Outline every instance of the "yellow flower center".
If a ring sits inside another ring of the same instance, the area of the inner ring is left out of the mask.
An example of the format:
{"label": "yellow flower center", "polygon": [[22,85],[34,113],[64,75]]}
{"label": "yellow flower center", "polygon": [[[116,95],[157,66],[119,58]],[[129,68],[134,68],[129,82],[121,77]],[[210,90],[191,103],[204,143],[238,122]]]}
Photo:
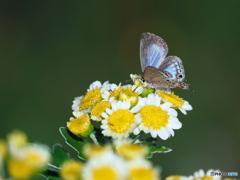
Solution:
{"label": "yellow flower center", "polygon": [[60,176],[65,180],[77,180],[81,179],[81,175],[82,165],[80,162],[73,160],[72,160],[65,162],[62,166],[62,168],[60,172]]}
{"label": "yellow flower center", "polygon": [[134,167],[136,168],[132,168],[130,171],[129,176],[129,180],[154,180],[158,178],[156,177],[157,175],[154,171],[153,169],[141,167]]}
{"label": "yellow flower center", "polygon": [[132,159],[140,157],[144,157],[144,156],[148,151],[147,147],[142,145],[143,144],[122,144],[124,145],[117,146],[116,150],[119,155],[122,156],[127,159]]}
{"label": "yellow flower center", "polygon": [[78,136],[78,135],[82,135],[82,136],[86,133],[87,133],[91,125],[90,119],[88,114],[82,114],[84,115],[77,117],[79,118],[74,119],[70,119],[70,122],[67,122],[67,126],[70,131],[74,134]]}
{"label": "yellow flower center", "polygon": [[108,120],[108,124],[111,129],[112,132],[119,133],[119,134],[124,133],[130,128],[131,128],[131,125],[134,121],[134,114],[127,109],[120,109],[114,112],[110,115]]}
{"label": "yellow flower center", "polygon": [[8,165],[8,172],[12,178],[17,179],[28,179],[35,173],[35,169],[32,168],[26,161],[22,160],[17,160],[14,159],[10,160],[10,161]]}
{"label": "yellow flower center", "polygon": [[172,104],[177,108],[181,108],[183,106],[184,102],[185,101],[181,100],[183,99],[173,93],[164,92],[162,91],[158,91],[157,93],[158,95]]}
{"label": "yellow flower center", "polygon": [[140,113],[142,117],[143,120],[142,123],[145,127],[151,128],[155,130],[159,130],[163,127],[164,127],[168,124],[168,120],[169,116],[167,112],[161,109],[163,108],[152,105],[146,105],[141,108]]}
{"label": "yellow flower center", "polygon": [[93,178],[91,179],[96,180],[115,180],[119,179],[119,178],[116,172],[112,167],[108,166],[100,166],[102,167],[95,168],[93,171]]}
{"label": "yellow flower center", "polygon": [[110,102],[106,101],[102,101],[97,103],[96,104],[93,108],[91,112],[92,113],[91,115],[96,117],[99,118],[101,117],[101,113],[105,111],[107,109],[105,108],[110,108],[111,106]]}
{"label": "yellow flower center", "polygon": [[87,92],[81,101],[80,106],[80,111],[88,108],[94,105],[95,102],[98,101],[102,100],[102,97],[100,92],[100,88],[96,88],[96,89],[91,90]]}
{"label": "yellow flower center", "polygon": [[31,163],[31,166],[36,168],[40,168],[45,165],[46,165],[44,159],[42,159],[42,155],[38,152],[30,151],[32,152],[28,152],[25,158],[25,161],[29,163],[30,165]]}

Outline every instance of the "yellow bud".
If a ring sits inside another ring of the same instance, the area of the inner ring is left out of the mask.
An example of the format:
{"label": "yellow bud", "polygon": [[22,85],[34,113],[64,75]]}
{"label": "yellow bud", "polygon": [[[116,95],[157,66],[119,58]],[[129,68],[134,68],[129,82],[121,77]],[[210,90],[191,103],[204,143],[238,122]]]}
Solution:
{"label": "yellow bud", "polygon": [[138,102],[138,93],[135,92],[131,90],[127,89],[125,90],[124,90],[119,93],[118,100],[122,101],[126,101],[126,100],[130,101],[131,107],[134,107]]}
{"label": "yellow bud", "polygon": [[74,118],[70,118],[70,120],[71,121],[67,122],[67,126],[70,131],[77,136],[87,137],[88,136],[91,134],[94,128],[90,121],[89,115],[87,114],[83,114],[81,115],[75,119]]}

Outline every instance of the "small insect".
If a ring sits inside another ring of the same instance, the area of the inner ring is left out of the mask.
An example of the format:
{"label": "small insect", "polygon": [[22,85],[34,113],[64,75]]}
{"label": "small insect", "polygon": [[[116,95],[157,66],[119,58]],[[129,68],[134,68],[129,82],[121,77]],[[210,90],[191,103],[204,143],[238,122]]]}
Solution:
{"label": "small insect", "polygon": [[189,84],[183,82],[185,77],[185,73],[184,68],[182,62],[180,58],[176,56],[170,56],[166,57],[168,51],[168,47],[165,41],[160,37],[154,34],[147,32],[148,33],[143,33],[140,42],[140,58],[141,66],[143,73],[142,81],[144,85],[153,88],[159,87],[164,88],[174,88],[189,89]]}

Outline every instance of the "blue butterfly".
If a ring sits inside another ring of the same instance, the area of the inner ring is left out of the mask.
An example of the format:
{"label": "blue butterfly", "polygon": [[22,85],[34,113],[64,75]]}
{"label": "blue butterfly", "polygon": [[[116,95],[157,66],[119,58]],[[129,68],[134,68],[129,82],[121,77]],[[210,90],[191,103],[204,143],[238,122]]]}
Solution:
{"label": "blue butterfly", "polygon": [[165,41],[160,37],[154,34],[146,32],[148,33],[143,33],[140,42],[140,58],[141,66],[143,73],[143,78],[142,80],[145,86],[154,88],[158,87],[165,88],[177,88],[188,89],[189,85],[184,81],[185,75],[184,66],[183,68],[182,62],[180,58],[176,56],[170,56],[166,57],[168,51],[168,47]]}

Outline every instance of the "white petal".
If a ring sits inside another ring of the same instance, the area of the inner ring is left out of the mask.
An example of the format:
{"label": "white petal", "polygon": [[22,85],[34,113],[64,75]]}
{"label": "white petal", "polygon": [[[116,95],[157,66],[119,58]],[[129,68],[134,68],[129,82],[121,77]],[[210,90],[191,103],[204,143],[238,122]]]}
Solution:
{"label": "white petal", "polygon": [[133,131],[134,136],[135,135],[138,135],[140,132],[141,131],[137,128],[136,127]]}
{"label": "white petal", "polygon": [[164,140],[166,140],[169,136],[168,132],[164,129],[162,127],[162,129],[158,131],[158,136]]}
{"label": "white petal", "polygon": [[105,110],[107,114],[111,115],[113,112],[111,109],[107,108],[105,109],[107,110]]}
{"label": "white petal", "polygon": [[185,116],[187,114],[186,110],[182,108],[179,108],[179,109]]}
{"label": "white petal", "polygon": [[109,116],[108,117],[107,113],[104,112],[102,113],[101,114],[102,117],[107,119]]}
{"label": "white petal", "polygon": [[112,110],[115,111],[118,109],[118,105],[117,102],[113,102],[112,105]]}
{"label": "white petal", "polygon": [[171,103],[167,102],[161,105],[161,106],[163,110],[167,110],[173,105]]}
{"label": "white petal", "polygon": [[[169,127],[173,129],[180,129],[182,127],[182,123],[180,121],[176,120],[170,120],[170,123],[169,121],[168,127]],[[175,119],[177,119],[176,117]]]}
{"label": "white petal", "polygon": [[157,131],[153,130],[151,130],[150,133],[153,138],[156,138],[158,134],[157,135]]}
{"label": "white petal", "polygon": [[174,136],[174,132],[173,129],[167,126],[164,128],[173,136]]}
{"label": "white petal", "polygon": [[171,108],[169,108],[168,111],[169,113],[168,114],[173,116],[176,117],[177,117],[178,114],[176,110]]}

